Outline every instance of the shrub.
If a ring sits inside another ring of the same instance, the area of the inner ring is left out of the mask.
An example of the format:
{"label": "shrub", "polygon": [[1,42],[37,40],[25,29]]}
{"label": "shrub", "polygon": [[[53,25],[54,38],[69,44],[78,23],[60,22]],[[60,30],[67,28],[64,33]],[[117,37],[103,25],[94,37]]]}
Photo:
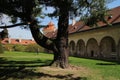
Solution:
{"label": "shrub", "polygon": [[14,45],[12,44],[7,44],[5,45],[4,46],[4,50],[7,51],[14,51]]}
{"label": "shrub", "polygon": [[44,52],[44,48],[43,48],[40,46],[36,44],[29,44],[28,46],[27,44],[25,51],[28,52],[38,52],[36,53],[40,52]]}
{"label": "shrub", "polygon": [[22,52],[26,50],[25,49],[26,46],[18,44],[17,44],[13,47],[14,51],[18,51]]}

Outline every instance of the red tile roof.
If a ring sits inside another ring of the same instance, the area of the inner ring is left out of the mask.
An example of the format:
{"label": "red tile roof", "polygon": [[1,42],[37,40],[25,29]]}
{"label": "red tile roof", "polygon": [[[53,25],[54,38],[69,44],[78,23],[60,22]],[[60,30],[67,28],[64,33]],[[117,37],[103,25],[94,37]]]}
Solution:
{"label": "red tile roof", "polygon": [[47,26],[42,29],[44,30],[42,30],[44,34],[46,34],[50,32],[52,32],[56,30],[55,25],[54,26],[53,22],[49,22]]}
{"label": "red tile roof", "polygon": [[[108,22],[109,23],[113,24],[118,23],[120,23],[120,6],[117,7],[112,9],[108,12],[111,16],[107,16],[106,18]],[[88,26],[83,23],[85,22],[80,21],[78,22],[77,22],[73,25],[69,25],[68,30],[69,30],[69,34],[77,32],[84,31],[88,30],[93,29],[93,28]],[[50,32],[45,35],[46,36],[49,38],[55,38],[57,34],[57,31],[53,32]],[[108,24],[101,22],[99,22],[97,23],[99,27],[107,26],[106,25]],[[98,27],[94,27],[94,28],[98,28]]]}
{"label": "red tile roof", "polygon": [[45,35],[46,37],[51,38],[55,38],[57,34],[57,30],[55,31],[49,32],[46,34]]}
{"label": "red tile roof", "polygon": [[[114,8],[109,11],[110,16],[107,16],[106,18],[108,22],[108,23],[113,24],[120,22],[120,6],[119,6],[115,8]],[[101,26],[105,26],[106,24],[102,22],[98,22],[98,25]]]}
{"label": "red tile roof", "polygon": [[5,38],[4,41],[3,39],[1,43],[4,44],[21,44],[24,45],[33,44],[37,43],[33,40],[31,39],[17,39]]}
{"label": "red tile roof", "polygon": [[[117,7],[112,9],[108,12],[111,16],[107,16],[106,19],[108,23],[112,24],[119,23],[120,21],[120,6]],[[80,21],[81,22],[78,22],[73,26],[70,25],[69,28],[69,33],[71,33],[83,31],[91,29],[93,29],[93,28],[86,25],[84,25],[84,23]],[[106,26],[104,25],[108,25],[106,23],[99,21],[101,22],[96,23],[98,24],[98,27],[95,28]]]}

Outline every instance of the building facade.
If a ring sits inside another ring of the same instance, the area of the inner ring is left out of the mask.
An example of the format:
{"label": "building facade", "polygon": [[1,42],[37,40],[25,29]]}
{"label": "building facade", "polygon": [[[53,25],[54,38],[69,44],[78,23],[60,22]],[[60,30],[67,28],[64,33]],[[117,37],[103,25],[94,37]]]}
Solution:
{"label": "building facade", "polygon": [[115,60],[119,60],[120,62],[120,6],[118,7],[117,7],[113,9],[109,12],[111,15],[107,17],[107,20],[110,25],[111,23],[111,26],[109,26],[106,24],[102,22],[98,22],[98,27],[90,28],[89,26],[83,25],[81,24],[83,23],[78,22],[73,26],[71,25],[69,37],[69,43],[70,55],[79,57],[94,58],[98,59]]}
{"label": "building facade", "polygon": [[98,58],[102,58],[104,59],[109,58],[107,59],[111,58],[116,59],[119,57],[120,57],[120,24],[117,24],[114,26],[102,28],[92,29],[90,30],[77,33],[76,33],[69,35],[69,40],[70,54],[75,56],[84,57]]}

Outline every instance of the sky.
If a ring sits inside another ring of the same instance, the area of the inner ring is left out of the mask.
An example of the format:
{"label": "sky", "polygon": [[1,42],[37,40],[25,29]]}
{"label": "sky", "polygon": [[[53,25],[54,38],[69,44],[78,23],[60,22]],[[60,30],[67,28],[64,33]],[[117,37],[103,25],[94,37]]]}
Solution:
{"label": "sky", "polygon": [[[16,28],[12,28],[8,29],[10,39],[11,38],[16,38],[29,39],[33,39],[30,31],[28,30],[22,29],[19,27],[14,27]],[[46,24],[47,25],[51,20],[55,25],[56,27],[57,25],[57,20],[55,19],[53,19],[46,17],[44,20],[43,19],[41,24]],[[108,6],[108,8],[110,8],[110,9],[115,7],[120,6],[120,0],[116,0],[114,1],[106,6]],[[7,21],[7,20],[8,19],[4,20]]]}

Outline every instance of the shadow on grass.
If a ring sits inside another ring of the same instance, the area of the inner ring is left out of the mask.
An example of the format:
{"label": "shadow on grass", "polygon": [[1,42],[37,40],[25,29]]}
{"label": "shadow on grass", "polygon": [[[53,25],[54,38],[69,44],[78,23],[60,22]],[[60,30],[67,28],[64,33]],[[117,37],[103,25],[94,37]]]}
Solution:
{"label": "shadow on grass", "polygon": [[[61,75],[57,75],[59,74],[55,75],[49,74],[42,72],[36,72],[36,67],[47,66],[48,63],[52,61],[51,60],[41,61],[42,60],[30,61],[9,61],[4,58],[0,58],[0,80],[9,80],[7,79],[14,80],[18,80],[16,79],[25,80],[37,80],[35,79],[39,80],[43,79],[42,80],[47,77],[48,79],[50,78],[54,78],[64,80],[87,80],[87,78],[85,77],[74,77],[73,74]],[[39,63],[40,63],[40,65],[35,65]],[[30,65],[31,64],[33,65]]]}
{"label": "shadow on grass", "polygon": [[107,66],[108,64],[108,66],[113,65],[119,65],[119,63],[96,63],[96,65],[103,65]]}
{"label": "shadow on grass", "polygon": [[47,80],[49,80],[49,78],[53,78],[54,80],[54,78],[64,80],[87,80],[87,78],[85,77],[73,77],[73,74],[61,75],[54,75],[41,72],[35,72],[35,70],[33,69],[25,69],[25,67],[22,68],[20,67],[15,69],[13,68],[9,68],[5,69],[5,68],[1,70],[5,70],[1,72],[3,73],[0,75],[0,80],[5,80],[10,79],[17,80],[15,79],[26,80],[37,80],[35,79],[39,80],[47,78]]}
{"label": "shadow on grass", "polygon": [[112,65],[110,66],[115,65],[120,65],[120,62],[114,61],[105,61],[107,62],[96,63],[96,65],[102,65],[107,66],[107,65],[109,66]]}
{"label": "shadow on grass", "polygon": [[4,58],[0,58],[0,67],[19,67],[23,66],[28,67],[34,67],[45,66],[50,65],[48,64],[52,61],[50,60],[43,61],[39,59],[38,60],[26,61],[21,61],[23,60],[19,61],[10,61]]}

